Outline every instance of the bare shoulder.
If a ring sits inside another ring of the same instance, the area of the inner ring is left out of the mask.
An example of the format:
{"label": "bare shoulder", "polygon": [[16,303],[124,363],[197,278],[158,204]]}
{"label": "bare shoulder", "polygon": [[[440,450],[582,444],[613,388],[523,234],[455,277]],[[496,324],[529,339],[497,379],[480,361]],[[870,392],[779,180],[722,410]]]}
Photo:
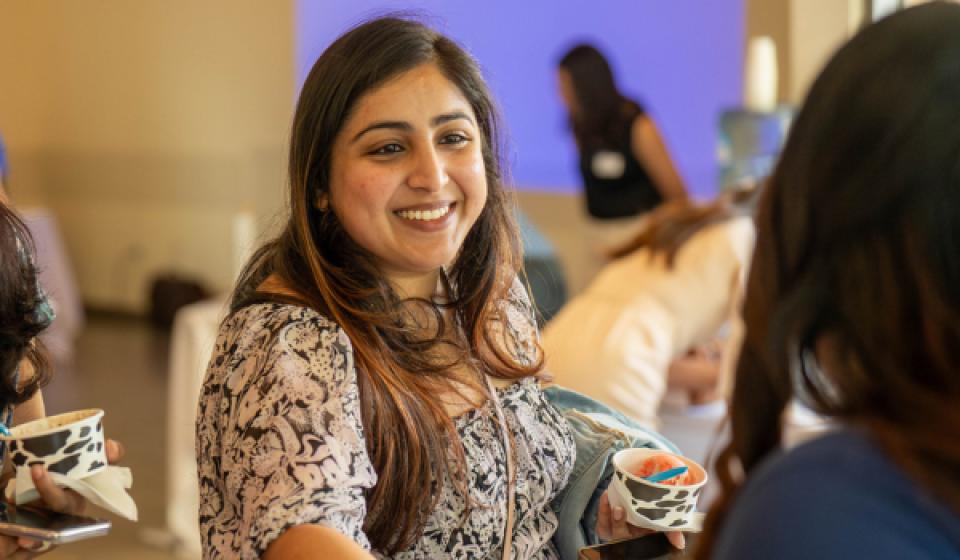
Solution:
{"label": "bare shoulder", "polygon": [[659,136],[658,128],[652,118],[648,114],[644,113],[637,116],[633,121],[631,127],[631,133],[634,140],[643,140],[655,138]]}

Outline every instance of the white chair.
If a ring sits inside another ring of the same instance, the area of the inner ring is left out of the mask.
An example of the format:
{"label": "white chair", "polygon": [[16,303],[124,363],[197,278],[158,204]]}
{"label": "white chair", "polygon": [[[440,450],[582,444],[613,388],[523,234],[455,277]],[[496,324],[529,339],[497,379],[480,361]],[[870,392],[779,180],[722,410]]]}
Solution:
{"label": "white chair", "polygon": [[200,558],[201,550],[198,522],[198,479],[195,446],[196,415],[203,378],[214,346],[219,324],[227,311],[226,299],[216,298],[185,306],[177,312],[172,330],[169,369],[167,467],[168,476],[166,510],[167,528],[175,539],[175,547],[182,558]]}

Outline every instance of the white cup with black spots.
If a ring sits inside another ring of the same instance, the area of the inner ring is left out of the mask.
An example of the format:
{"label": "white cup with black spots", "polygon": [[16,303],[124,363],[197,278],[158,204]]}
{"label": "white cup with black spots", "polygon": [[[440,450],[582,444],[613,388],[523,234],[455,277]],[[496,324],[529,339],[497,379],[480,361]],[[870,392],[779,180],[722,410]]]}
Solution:
{"label": "white cup with black spots", "polygon": [[72,479],[83,479],[102,471],[108,467],[102,421],[104,411],[100,409],[86,409],[43,418],[12,427],[9,435],[0,435],[0,440],[6,442],[12,463],[16,467],[31,466],[36,464],[46,465],[48,472],[60,474]]}
{"label": "white cup with black spots", "polygon": [[[683,456],[655,449],[636,448],[619,451],[613,456],[614,474],[609,487],[608,498],[612,507],[624,507],[627,522],[633,525],[659,531],[701,531],[704,515],[696,510],[698,499],[708,479],[705,469],[694,461]],[[646,460],[657,455],[669,455],[688,467],[686,484],[676,485],[652,482],[636,474]]]}

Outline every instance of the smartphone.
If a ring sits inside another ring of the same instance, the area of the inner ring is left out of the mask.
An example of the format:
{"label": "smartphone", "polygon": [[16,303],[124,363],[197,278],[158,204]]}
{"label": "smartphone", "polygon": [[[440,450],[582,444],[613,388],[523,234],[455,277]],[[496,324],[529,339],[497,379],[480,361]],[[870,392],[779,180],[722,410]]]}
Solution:
{"label": "smartphone", "polygon": [[579,554],[579,560],[655,560],[675,558],[679,558],[682,552],[675,550],[663,533],[655,533],[641,537],[581,548]]}
{"label": "smartphone", "polygon": [[110,521],[81,516],[63,514],[28,506],[16,506],[0,503],[0,534],[16,537],[24,537],[53,544],[63,544],[88,538],[106,535],[111,527]]}

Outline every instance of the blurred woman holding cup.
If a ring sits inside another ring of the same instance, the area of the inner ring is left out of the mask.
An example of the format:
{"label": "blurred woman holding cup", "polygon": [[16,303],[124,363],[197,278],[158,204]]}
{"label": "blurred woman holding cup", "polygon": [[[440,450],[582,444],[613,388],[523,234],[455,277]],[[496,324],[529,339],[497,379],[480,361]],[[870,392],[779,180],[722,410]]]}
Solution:
{"label": "blurred woman holding cup", "polygon": [[[46,416],[40,388],[49,382],[51,374],[49,365],[37,337],[54,319],[54,314],[39,283],[33,256],[33,244],[27,227],[0,196],[0,427],[1,432],[13,426]],[[31,469],[31,475],[42,502],[39,506],[59,512],[77,514],[82,512],[87,503],[78,493],[56,486],[43,466],[35,465]],[[29,558],[48,549],[48,545],[26,539],[0,535],[0,558]],[[106,441],[107,458],[111,463],[119,460],[123,454],[122,446],[111,440]],[[0,444],[0,456],[3,460],[4,469],[0,482],[0,489],[5,488],[11,475],[5,445]]]}

